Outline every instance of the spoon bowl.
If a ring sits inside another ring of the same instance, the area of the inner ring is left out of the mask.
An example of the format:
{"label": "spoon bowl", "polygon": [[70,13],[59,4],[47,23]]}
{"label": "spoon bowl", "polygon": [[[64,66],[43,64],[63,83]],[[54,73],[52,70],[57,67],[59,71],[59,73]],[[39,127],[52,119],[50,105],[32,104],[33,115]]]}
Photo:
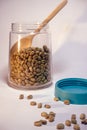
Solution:
{"label": "spoon bowl", "polygon": [[10,51],[11,56],[13,54],[15,54],[13,53],[18,51],[19,52],[21,50],[26,48],[31,47],[33,38],[34,38],[35,34],[30,34],[30,35],[22,38],[13,45]]}

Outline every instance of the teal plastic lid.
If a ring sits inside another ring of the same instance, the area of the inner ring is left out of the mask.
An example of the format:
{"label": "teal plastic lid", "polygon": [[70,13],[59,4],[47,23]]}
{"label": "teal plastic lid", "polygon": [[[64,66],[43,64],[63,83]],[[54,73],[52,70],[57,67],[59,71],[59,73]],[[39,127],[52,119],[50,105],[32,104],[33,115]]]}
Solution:
{"label": "teal plastic lid", "polygon": [[63,101],[66,100],[70,100],[70,103],[73,104],[85,104],[83,105],[87,104],[87,79],[77,78],[65,78],[67,79],[62,79],[56,82],[55,87],[55,97],[61,98],[59,99]]}

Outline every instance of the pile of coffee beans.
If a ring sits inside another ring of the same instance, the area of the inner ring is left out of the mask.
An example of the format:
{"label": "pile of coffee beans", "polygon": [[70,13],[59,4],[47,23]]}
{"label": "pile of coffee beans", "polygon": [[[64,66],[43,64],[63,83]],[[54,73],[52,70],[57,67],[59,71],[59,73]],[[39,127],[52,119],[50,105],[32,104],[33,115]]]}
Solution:
{"label": "pile of coffee beans", "polygon": [[50,72],[51,74],[50,59],[50,52],[47,46],[45,44],[42,48],[36,47],[30,47],[26,49],[21,50],[18,52],[14,52],[14,54],[10,56],[10,78],[11,82],[12,82],[18,86],[26,86],[26,88],[30,86],[35,86],[42,85],[50,81],[51,79]]}

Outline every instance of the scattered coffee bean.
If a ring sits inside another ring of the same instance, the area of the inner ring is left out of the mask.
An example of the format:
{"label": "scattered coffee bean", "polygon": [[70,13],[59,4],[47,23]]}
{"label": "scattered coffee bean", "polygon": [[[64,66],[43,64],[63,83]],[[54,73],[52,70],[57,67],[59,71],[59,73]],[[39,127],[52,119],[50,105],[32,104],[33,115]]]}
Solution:
{"label": "scattered coffee bean", "polygon": [[47,118],[45,117],[49,117],[48,116],[47,112],[43,112],[42,111],[41,116]]}
{"label": "scattered coffee bean", "polygon": [[77,120],[75,119],[71,119],[71,123],[73,124],[77,124]]}
{"label": "scattered coffee bean", "polygon": [[20,94],[19,97],[19,99],[24,99],[24,95],[22,94]]}
{"label": "scattered coffee bean", "polygon": [[30,104],[32,106],[34,106],[38,104],[34,101],[31,101]]}
{"label": "scattered coffee bean", "polygon": [[51,122],[55,121],[54,120],[54,116],[50,115],[49,116],[48,121]]}
{"label": "scattered coffee bean", "polygon": [[52,107],[51,106],[47,104],[45,104],[44,107],[48,109]]}
{"label": "scattered coffee bean", "polygon": [[63,123],[58,123],[60,124],[57,124],[56,128],[59,129],[64,129],[64,127],[65,127]]}
{"label": "scattered coffee bean", "polygon": [[42,103],[38,103],[38,107],[37,105],[38,108],[42,108]]}
{"label": "scattered coffee bean", "polygon": [[50,113],[49,111],[49,115],[52,115],[54,118],[56,114],[57,113],[55,113],[51,111]]}
{"label": "scattered coffee bean", "polygon": [[28,95],[27,98],[28,99],[32,99],[34,97],[32,95]]}
{"label": "scattered coffee bean", "polygon": [[72,114],[71,117],[71,119],[76,119],[76,114]]}
{"label": "scattered coffee bean", "polygon": [[66,120],[65,123],[66,126],[71,126],[71,121],[70,120]]}
{"label": "scattered coffee bean", "polygon": [[35,121],[34,123],[34,127],[35,126],[39,127],[42,126],[42,121]]}
{"label": "scattered coffee bean", "polygon": [[54,97],[54,101],[59,101],[59,98],[58,97]]}
{"label": "scattered coffee bean", "polygon": [[74,130],[80,130],[80,126],[77,124],[76,123],[73,127]]}
{"label": "scattered coffee bean", "polygon": [[64,100],[64,104],[69,105],[70,103],[70,101],[68,100]]}
{"label": "scattered coffee bean", "polygon": [[86,115],[83,113],[80,114],[80,119],[83,120],[86,118]]}

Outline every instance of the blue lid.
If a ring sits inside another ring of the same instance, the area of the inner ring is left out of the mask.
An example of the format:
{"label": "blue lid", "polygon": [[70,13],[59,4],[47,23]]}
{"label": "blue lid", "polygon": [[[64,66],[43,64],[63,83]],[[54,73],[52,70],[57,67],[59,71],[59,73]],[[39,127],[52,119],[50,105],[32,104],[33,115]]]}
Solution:
{"label": "blue lid", "polygon": [[55,97],[61,98],[59,99],[63,101],[66,100],[70,100],[70,103],[73,104],[87,104],[87,79],[77,78],[65,78],[67,79],[63,79],[56,82],[55,87]]}

